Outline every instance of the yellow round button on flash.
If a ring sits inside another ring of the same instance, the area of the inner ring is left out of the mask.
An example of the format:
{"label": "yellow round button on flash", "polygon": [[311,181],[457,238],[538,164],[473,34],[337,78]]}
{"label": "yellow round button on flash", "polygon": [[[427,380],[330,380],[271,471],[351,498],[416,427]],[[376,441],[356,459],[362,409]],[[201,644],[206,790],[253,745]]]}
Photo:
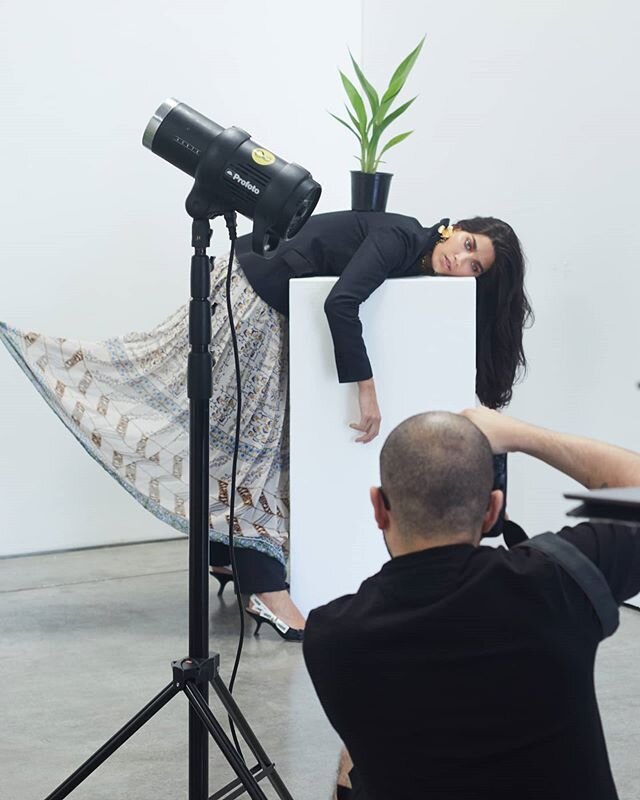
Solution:
{"label": "yellow round button on flash", "polygon": [[269,151],[263,148],[255,148],[252,152],[252,158],[254,162],[262,166],[266,166],[270,165],[274,163],[276,159],[275,155]]}

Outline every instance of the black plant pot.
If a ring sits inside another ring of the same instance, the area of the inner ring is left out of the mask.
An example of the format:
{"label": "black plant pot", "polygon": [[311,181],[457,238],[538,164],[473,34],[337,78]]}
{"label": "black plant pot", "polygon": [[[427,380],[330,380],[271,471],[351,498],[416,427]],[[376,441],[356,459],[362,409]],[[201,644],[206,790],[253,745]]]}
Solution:
{"label": "black plant pot", "polygon": [[360,171],[351,171],[352,210],[361,211],[385,211],[388,197],[392,174],[383,172],[367,173]]}

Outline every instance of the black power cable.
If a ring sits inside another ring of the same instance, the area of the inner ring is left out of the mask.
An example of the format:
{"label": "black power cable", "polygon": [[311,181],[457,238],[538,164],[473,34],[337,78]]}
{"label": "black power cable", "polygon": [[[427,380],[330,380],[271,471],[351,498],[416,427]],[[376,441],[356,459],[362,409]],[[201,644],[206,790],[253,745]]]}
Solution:
{"label": "black power cable", "polygon": [[[239,353],[231,299],[231,282],[235,257],[235,245],[237,237],[237,214],[233,211],[224,214],[225,220],[229,234],[230,248],[226,280],[226,304],[235,364],[237,405],[236,414],[235,436],[231,475],[229,502],[229,547],[234,586],[240,618],[240,633],[232,672],[228,688],[232,695],[238,671],[243,647],[245,631],[245,621],[236,563],[234,537],[236,483],[242,408],[242,388],[240,370]],[[230,730],[237,750],[243,761],[245,760],[241,749],[231,717],[229,717]]]}

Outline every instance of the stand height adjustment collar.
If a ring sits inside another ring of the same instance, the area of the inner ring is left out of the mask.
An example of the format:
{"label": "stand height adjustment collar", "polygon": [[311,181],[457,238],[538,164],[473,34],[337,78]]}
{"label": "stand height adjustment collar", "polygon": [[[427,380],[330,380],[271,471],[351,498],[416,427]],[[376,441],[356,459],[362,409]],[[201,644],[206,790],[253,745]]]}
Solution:
{"label": "stand height adjustment collar", "polygon": [[199,684],[211,682],[218,673],[220,658],[218,654],[216,654],[206,659],[199,659],[186,657],[172,662],[173,678],[174,687],[182,690],[187,682]]}
{"label": "stand height adjustment collar", "polygon": [[192,225],[192,248],[205,249],[209,247],[212,234],[212,231],[208,219],[194,219]]}

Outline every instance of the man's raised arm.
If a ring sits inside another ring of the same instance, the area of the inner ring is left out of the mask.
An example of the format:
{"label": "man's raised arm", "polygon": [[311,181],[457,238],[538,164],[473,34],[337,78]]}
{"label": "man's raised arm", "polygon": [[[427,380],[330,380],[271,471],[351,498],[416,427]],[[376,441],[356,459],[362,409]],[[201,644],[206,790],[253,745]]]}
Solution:
{"label": "man's raised arm", "polygon": [[591,490],[607,486],[614,487],[640,486],[640,454],[626,449],[592,439],[556,432],[524,422],[485,408],[466,409],[461,413],[477,426],[487,437],[494,453],[521,452],[537,458],[566,474]]}

